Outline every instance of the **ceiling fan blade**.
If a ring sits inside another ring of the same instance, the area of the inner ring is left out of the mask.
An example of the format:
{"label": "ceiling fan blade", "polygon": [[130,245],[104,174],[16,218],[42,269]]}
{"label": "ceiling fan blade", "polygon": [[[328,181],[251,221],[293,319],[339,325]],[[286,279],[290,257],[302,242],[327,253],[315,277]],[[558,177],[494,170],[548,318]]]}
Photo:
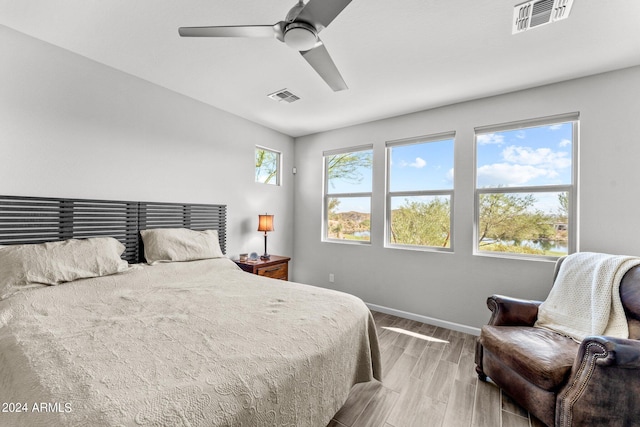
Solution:
{"label": "ceiling fan blade", "polygon": [[320,26],[323,27],[327,27],[343,10],[352,0],[310,0],[300,12],[296,18],[296,22],[298,20],[306,22],[313,25],[317,28]]}
{"label": "ceiling fan blade", "polygon": [[311,50],[300,52],[304,58],[333,90],[334,91],[340,91],[348,89],[346,84],[335,65],[323,43],[320,40],[317,45]]}
{"label": "ceiling fan blade", "polygon": [[219,26],[197,27],[180,27],[179,32],[180,36],[185,37],[248,37],[261,38],[278,37],[278,33],[281,32],[281,22],[274,25],[231,26]]}

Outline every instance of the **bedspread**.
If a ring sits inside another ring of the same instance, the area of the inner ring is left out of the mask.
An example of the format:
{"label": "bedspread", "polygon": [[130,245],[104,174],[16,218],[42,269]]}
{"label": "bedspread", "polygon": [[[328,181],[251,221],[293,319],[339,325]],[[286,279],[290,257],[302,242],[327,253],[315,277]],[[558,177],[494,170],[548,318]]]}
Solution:
{"label": "bedspread", "polygon": [[5,426],[297,426],[325,426],[345,402],[352,384],[381,378],[377,336],[370,312],[359,298],[339,292],[242,273],[228,258],[201,261],[144,266],[127,273],[25,291],[0,302],[0,405],[0,425]]}

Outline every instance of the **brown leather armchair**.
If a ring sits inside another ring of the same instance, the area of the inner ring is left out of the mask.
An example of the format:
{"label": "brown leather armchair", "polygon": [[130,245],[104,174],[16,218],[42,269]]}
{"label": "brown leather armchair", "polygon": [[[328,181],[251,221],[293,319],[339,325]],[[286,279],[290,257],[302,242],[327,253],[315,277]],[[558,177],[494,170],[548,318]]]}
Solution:
{"label": "brown leather armchair", "polygon": [[476,370],[481,380],[486,380],[487,376],[517,402],[548,426],[640,426],[640,265],[629,270],[621,281],[620,292],[629,326],[629,339],[595,336],[587,337],[580,343],[548,330],[534,327],[540,302],[524,300],[495,295],[488,298],[487,304],[492,313],[489,324],[483,327],[476,348]]}

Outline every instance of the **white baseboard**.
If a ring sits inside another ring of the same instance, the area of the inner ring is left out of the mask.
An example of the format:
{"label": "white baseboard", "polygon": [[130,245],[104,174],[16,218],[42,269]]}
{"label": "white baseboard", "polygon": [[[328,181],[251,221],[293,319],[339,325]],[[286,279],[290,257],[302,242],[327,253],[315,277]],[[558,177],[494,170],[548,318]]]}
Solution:
{"label": "white baseboard", "polygon": [[369,303],[365,303],[371,310],[388,314],[403,318],[420,322],[453,330],[477,336],[480,334],[480,330],[481,329],[443,320],[420,315],[390,308]]}

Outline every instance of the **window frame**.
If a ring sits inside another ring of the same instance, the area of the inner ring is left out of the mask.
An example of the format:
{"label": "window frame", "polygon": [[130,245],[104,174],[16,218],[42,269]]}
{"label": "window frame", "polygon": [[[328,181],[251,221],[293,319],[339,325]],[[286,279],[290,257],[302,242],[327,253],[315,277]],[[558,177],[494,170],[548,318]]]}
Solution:
{"label": "window frame", "polygon": [[[385,142],[386,167],[385,176],[386,191],[385,200],[385,237],[384,235],[385,248],[435,252],[454,252],[454,204],[455,182],[455,143],[456,131],[435,134],[390,141]],[[391,149],[394,147],[437,142],[444,141],[449,139],[453,140],[453,159],[454,169],[453,184],[451,189],[439,190],[423,190],[391,191]],[[420,196],[449,196],[450,203],[449,222],[449,247],[427,246],[391,243],[391,223],[392,199],[395,197],[418,197]]]}
{"label": "window frame", "polygon": [[[579,247],[578,225],[579,217],[578,207],[579,145],[579,134],[580,116],[578,112],[569,113],[501,124],[478,127],[474,128],[474,171],[473,175],[474,187],[473,255],[500,258],[510,258],[541,261],[555,261],[562,256],[524,254],[493,251],[483,251],[479,249],[480,194],[548,193],[555,193],[566,192],[568,205],[568,228],[567,255],[577,252]],[[564,123],[572,123],[571,160],[571,184],[524,186],[496,187],[478,188],[478,136],[482,134],[511,131],[521,129],[551,126]]]}
{"label": "window frame", "polygon": [[[373,157],[374,153],[373,144],[364,145],[324,151],[323,156],[323,211],[322,215],[321,242],[348,244],[361,245],[371,245],[373,238],[371,231],[371,225],[373,217],[372,201],[373,191]],[[370,219],[369,240],[354,240],[331,238],[328,233],[328,219],[329,215],[328,210],[329,204],[329,200],[333,198],[355,198],[357,197],[368,197],[370,205],[369,211]],[[349,153],[361,152],[362,151],[371,151],[372,160],[371,175],[372,186],[371,191],[365,192],[333,193],[329,193],[329,187],[328,158],[335,155]]]}
{"label": "window frame", "polygon": [[[254,151],[254,182],[258,184],[262,184],[272,186],[282,186],[282,152],[277,150],[258,145],[256,145]],[[276,154],[277,155],[277,159],[275,179],[275,183],[265,182],[260,181],[257,179],[255,162],[256,160],[258,150],[260,150]]]}

